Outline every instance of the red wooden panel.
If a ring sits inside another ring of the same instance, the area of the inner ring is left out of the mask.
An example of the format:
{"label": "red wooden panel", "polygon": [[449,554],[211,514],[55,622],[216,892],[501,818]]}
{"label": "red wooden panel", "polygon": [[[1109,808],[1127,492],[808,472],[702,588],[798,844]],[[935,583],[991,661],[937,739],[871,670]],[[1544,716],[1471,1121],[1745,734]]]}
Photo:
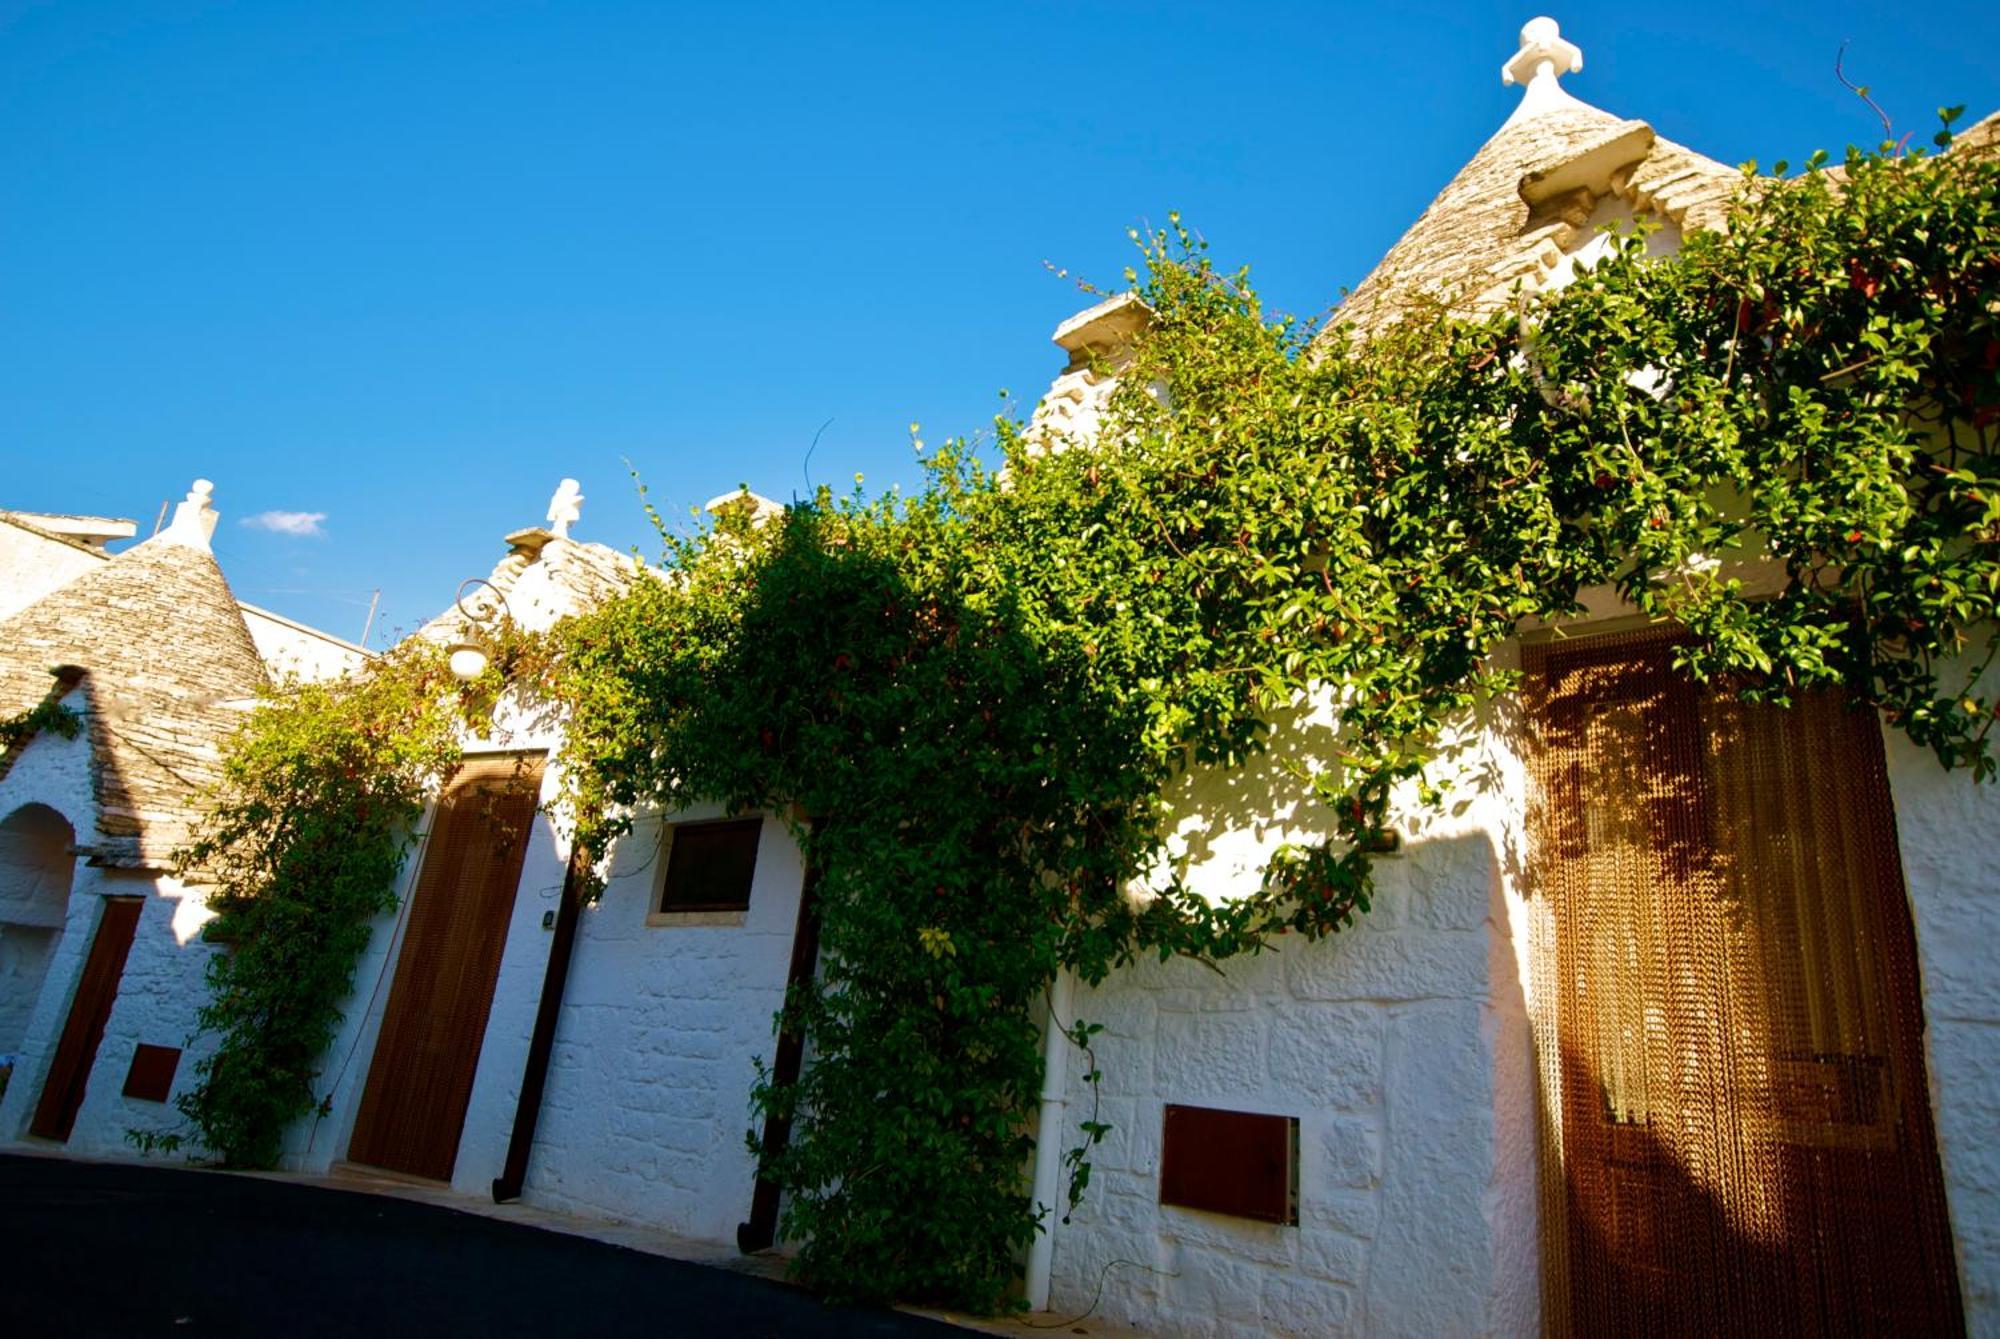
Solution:
{"label": "red wooden panel", "polygon": [[1293,1117],[1167,1104],[1164,1113],[1160,1203],[1289,1225],[1298,1222],[1297,1185],[1298,1121]]}
{"label": "red wooden panel", "polygon": [[123,1093],[124,1097],[157,1102],[167,1102],[182,1053],[180,1048],[141,1043],[136,1047],[124,1084]]}
{"label": "red wooden panel", "polygon": [[29,1130],[30,1134],[65,1142],[73,1129],[116,994],[143,904],[138,898],[106,898],[93,942]]}
{"label": "red wooden panel", "polygon": [[390,996],[349,1145],[349,1160],[442,1181],[452,1174],[535,810],[543,760],[538,757],[467,761],[441,800],[422,862]]}

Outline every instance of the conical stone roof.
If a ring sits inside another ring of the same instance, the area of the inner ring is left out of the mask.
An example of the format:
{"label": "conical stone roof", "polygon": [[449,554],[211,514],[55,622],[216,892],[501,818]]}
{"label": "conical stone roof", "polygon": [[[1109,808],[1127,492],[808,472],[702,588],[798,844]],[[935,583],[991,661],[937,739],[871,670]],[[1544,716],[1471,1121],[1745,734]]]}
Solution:
{"label": "conical stone roof", "polygon": [[[267,676],[231,591],[202,534],[197,544],[178,526],[139,544],[0,622],[0,718],[12,717],[65,690],[51,672],[60,665],[81,669],[92,752],[96,839],[88,848],[96,864],[164,869],[202,811],[202,793],[220,776],[222,744],[243,720],[245,710]],[[83,815],[72,815],[80,835],[87,829]],[[0,756],[0,776],[13,760]]]}
{"label": "conical stone roof", "polygon": [[1522,33],[1523,49],[1508,66],[1509,83],[1517,72],[1527,86],[1518,109],[1475,154],[1341,306],[1334,319],[1364,335],[1382,330],[1412,308],[1440,304],[1455,315],[1478,316],[1505,303],[1518,285],[1531,291],[1566,252],[1586,240],[1590,211],[1605,195],[1619,195],[1638,213],[1649,213],[1686,230],[1721,226],[1729,198],[1742,179],[1740,172],[1656,136],[1646,122],[1621,118],[1572,98],[1557,82],[1561,74],[1581,67],[1581,53],[1559,39],[1552,21],[1536,20]]}

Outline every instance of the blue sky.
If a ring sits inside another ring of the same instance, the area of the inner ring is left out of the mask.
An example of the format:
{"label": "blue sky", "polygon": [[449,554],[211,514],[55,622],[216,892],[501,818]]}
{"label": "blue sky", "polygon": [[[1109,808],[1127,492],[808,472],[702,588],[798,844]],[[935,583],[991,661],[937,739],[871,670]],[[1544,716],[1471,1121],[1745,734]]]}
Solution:
{"label": "blue sky", "polygon": [[[132,515],[142,527],[196,475],[213,478],[224,521],[216,547],[240,596],[355,638],[378,587],[377,645],[444,606],[460,578],[488,571],[508,530],[538,522],[559,477],[578,476],[588,497],[577,536],[652,548],[623,460],[673,513],[742,482],[783,500],[812,482],[912,482],[911,421],[931,440],[984,427],[1006,389],[1028,404],[1060,366],[1048,331],[1089,299],[1042,262],[1113,285],[1132,255],[1125,231],[1177,209],[1285,309],[1318,313],[1359,279],[1514,105],[1497,75],[1531,9],[1523,5],[883,5],[38,3],[0,2],[0,507]],[[1554,12],[1587,58],[1570,91],[1728,163],[1880,138],[1874,117],[1832,77],[1836,50],[1904,129],[1927,141],[1939,103],[2000,108],[2000,5],[1942,0],[1931,5],[1571,4]],[[241,519],[272,510],[324,515],[313,536],[250,529]]]}

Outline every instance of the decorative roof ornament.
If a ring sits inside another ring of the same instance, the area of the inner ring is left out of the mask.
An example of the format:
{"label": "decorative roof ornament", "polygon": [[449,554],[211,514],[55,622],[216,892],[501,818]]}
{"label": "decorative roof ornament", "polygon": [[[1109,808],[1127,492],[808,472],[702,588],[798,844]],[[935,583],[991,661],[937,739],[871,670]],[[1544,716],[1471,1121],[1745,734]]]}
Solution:
{"label": "decorative roof ornament", "polygon": [[1501,68],[1503,85],[1523,85],[1525,95],[1515,113],[1516,118],[1575,101],[1560,87],[1559,80],[1564,75],[1583,70],[1583,53],[1579,47],[1562,38],[1557,20],[1544,16],[1531,19],[1520,31],[1520,50]]}
{"label": "decorative roof ornament", "polygon": [[171,523],[160,537],[202,551],[211,551],[211,540],[219,518],[212,504],[213,483],[205,479],[195,479],[184,500],[177,504]]}
{"label": "decorative roof ornament", "polygon": [[569,527],[580,518],[581,506],[585,499],[578,481],[572,478],[563,478],[552,498],[546,515],[552,537],[568,539]]}
{"label": "decorative roof ornament", "polygon": [[1583,69],[1583,54],[1580,48],[1561,37],[1559,25],[1555,19],[1544,16],[1531,19],[1520,31],[1520,51],[1502,68],[1502,80],[1505,85],[1528,84],[1534,79],[1545,75],[1557,78]]}

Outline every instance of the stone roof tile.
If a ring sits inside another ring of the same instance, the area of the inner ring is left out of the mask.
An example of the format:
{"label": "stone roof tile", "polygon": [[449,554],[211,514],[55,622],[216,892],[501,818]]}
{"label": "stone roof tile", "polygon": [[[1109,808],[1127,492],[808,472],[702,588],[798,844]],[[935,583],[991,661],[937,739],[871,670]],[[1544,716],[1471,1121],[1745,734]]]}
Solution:
{"label": "stone roof tile", "polygon": [[[1557,76],[1580,66],[1580,54],[1566,44],[1536,45],[1536,39],[1555,40],[1554,25],[1538,34],[1533,23],[1522,33],[1524,49],[1514,64],[1516,74],[1543,61],[1516,111],[1456,175],[1335,313],[1334,322],[1364,336],[1382,331],[1411,309],[1440,304],[1455,315],[1478,316],[1504,303],[1517,285],[1531,289],[1563,253],[1581,242],[1593,202],[1606,195],[1621,195],[1638,212],[1655,213],[1685,230],[1719,227],[1741,173],[1656,135],[1644,121],[1623,119],[1577,100],[1555,85]],[[1565,60],[1560,70],[1545,63],[1553,50]]]}
{"label": "stone roof tile", "polygon": [[203,811],[203,792],[220,778],[223,746],[267,677],[231,591],[212,554],[163,534],[120,554],[0,623],[0,713],[12,717],[48,696],[54,666],[82,668],[92,751],[98,839],[91,853],[98,864],[165,869]]}

